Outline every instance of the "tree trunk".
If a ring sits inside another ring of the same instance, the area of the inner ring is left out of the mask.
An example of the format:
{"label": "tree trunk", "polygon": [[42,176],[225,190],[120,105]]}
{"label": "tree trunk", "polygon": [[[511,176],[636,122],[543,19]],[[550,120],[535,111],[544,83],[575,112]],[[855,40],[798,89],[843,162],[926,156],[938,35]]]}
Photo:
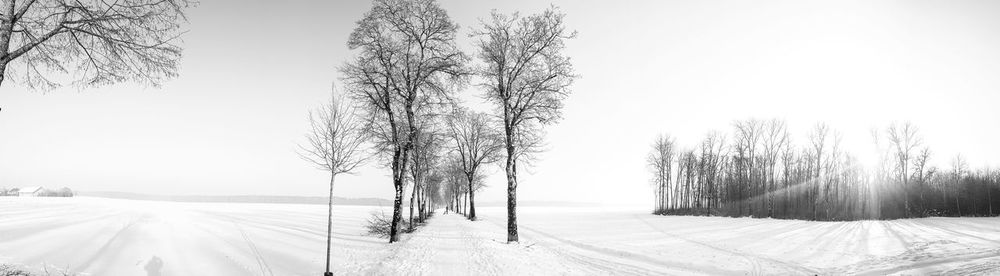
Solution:
{"label": "tree trunk", "polygon": [[992,206],[993,200],[992,202],[990,187],[987,186],[987,191],[988,209],[988,214],[991,218],[993,215]]}
{"label": "tree trunk", "polygon": [[959,217],[963,216],[961,214],[960,201],[958,197],[958,193],[956,193],[956,201],[955,199],[956,205],[956,210],[958,214]]}
{"label": "tree trunk", "polygon": [[331,173],[329,194],[328,209],[328,221],[327,238],[326,261],[326,271],[325,275],[331,275],[330,268],[331,243],[332,229],[332,208],[333,190],[335,179],[336,173]]}
{"label": "tree trunk", "polygon": [[405,161],[405,153],[401,152],[402,150],[397,149],[394,155],[393,170],[393,182],[395,193],[394,201],[393,216],[390,228],[390,243],[399,241],[399,230],[402,218],[402,206],[404,187]]}
{"label": "tree trunk", "polygon": [[409,207],[409,229],[412,231],[414,228],[413,222],[414,224],[413,214],[414,208],[414,204],[416,200],[417,190],[417,185],[415,180],[412,186],[411,195]]}
{"label": "tree trunk", "polygon": [[2,87],[2,84],[5,79],[5,74],[6,68],[8,63],[6,62],[0,61],[0,87]]}
{"label": "tree trunk", "polygon": [[401,207],[402,209],[403,192],[402,179],[394,180],[395,191],[394,206],[393,215],[390,232],[390,243],[399,241],[398,232],[399,227],[402,216]]}
{"label": "tree trunk", "polygon": [[423,223],[425,220],[425,213],[424,206],[425,202],[424,195],[424,189],[419,189],[417,195],[418,201],[417,205],[419,222]]}
{"label": "tree trunk", "polygon": [[[0,57],[5,57],[0,60],[0,87],[2,87],[2,84],[5,78],[5,74],[6,68],[10,60],[7,59],[7,55],[9,54],[9,49],[10,39],[12,34],[13,28],[14,23],[9,20],[0,20]],[[13,2],[10,2],[11,6],[13,6]]]}
{"label": "tree trunk", "polygon": [[904,159],[902,163],[902,175],[901,177],[903,181],[904,213],[906,218],[910,218],[909,195],[910,197],[909,191],[908,178],[907,173],[908,175],[908,169],[907,164],[908,166],[909,160],[908,155],[904,155]]}
{"label": "tree trunk", "polygon": [[507,178],[508,190],[507,188],[508,199],[507,203],[508,219],[507,227],[508,235],[508,243],[513,242],[518,242],[517,220],[516,211],[516,188],[517,184],[516,175],[516,167],[515,150],[512,144],[511,130],[508,127],[507,144],[507,160],[505,168]]}
{"label": "tree trunk", "polygon": [[468,175],[469,197],[469,212],[468,219],[471,220],[475,221],[476,219],[476,214],[474,202],[474,188],[472,182],[473,184],[474,175],[470,174]]}

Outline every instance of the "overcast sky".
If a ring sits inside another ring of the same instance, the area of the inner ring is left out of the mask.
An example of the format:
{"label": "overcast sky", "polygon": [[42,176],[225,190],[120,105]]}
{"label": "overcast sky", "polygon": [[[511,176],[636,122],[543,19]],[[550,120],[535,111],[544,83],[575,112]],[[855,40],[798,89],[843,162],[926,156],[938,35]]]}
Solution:
{"label": "overcast sky", "polygon": [[[822,120],[844,134],[845,146],[863,159],[873,151],[868,130],[906,119],[916,124],[934,153],[933,163],[943,167],[959,151],[976,167],[1000,164],[1000,1],[971,1],[553,1],[567,14],[566,23],[580,34],[566,46],[580,77],[566,103],[565,120],[548,129],[548,151],[520,177],[519,199],[643,204],[652,201],[644,158],[656,133],[671,132],[682,146],[693,146],[711,129],[731,135],[733,119],[782,118],[788,121],[794,142],[804,144],[808,128]],[[347,36],[371,4],[366,1],[318,1],[210,0],[191,10],[180,76],[157,89],[125,84],[79,91],[71,87],[41,94],[8,81],[0,90],[0,186],[67,186],[77,190],[116,191],[162,194],[208,194],[326,195],[327,175],[299,159],[294,150],[307,129],[306,112],[329,97],[331,82],[338,78],[336,67],[352,56],[346,45]],[[491,9],[537,13],[550,5],[542,1],[472,1],[444,0],[440,3],[461,26],[460,45],[471,52],[468,34]],[[391,198],[392,188],[388,170],[373,165],[361,169],[356,176],[340,177],[335,192],[339,196]],[[503,171],[494,165],[488,188],[476,196],[481,201],[501,201],[506,196]],[[488,111],[475,88],[460,93],[467,104]]]}

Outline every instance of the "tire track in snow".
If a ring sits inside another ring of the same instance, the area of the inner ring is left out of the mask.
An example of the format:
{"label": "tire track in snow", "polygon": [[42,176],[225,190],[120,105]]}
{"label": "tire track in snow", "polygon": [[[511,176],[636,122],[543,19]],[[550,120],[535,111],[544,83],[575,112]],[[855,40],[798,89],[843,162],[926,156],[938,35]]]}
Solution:
{"label": "tire track in snow", "polygon": [[274,275],[273,271],[264,258],[258,249],[256,245],[248,236],[242,227],[234,221],[231,221],[234,226],[239,230],[241,235],[243,239],[247,244],[254,256],[257,262],[260,269],[261,275]]}
{"label": "tire track in snow", "polygon": [[[832,269],[833,274],[843,274],[882,275],[904,272],[917,269],[925,269],[948,264],[967,262],[977,262],[992,258],[1000,258],[1000,249],[990,248],[954,247],[963,244],[950,239],[940,239],[944,237],[952,238],[958,236],[995,244],[995,241],[951,230],[941,226],[934,226],[908,221],[879,221],[878,223],[889,236],[895,239],[905,250],[899,254],[872,259],[857,263]],[[960,267],[960,272],[963,268],[977,271],[990,268],[977,263]],[[922,271],[919,273],[931,273],[928,271]]]}
{"label": "tire track in snow", "polygon": [[[996,258],[1000,257],[1000,249],[983,252],[974,252],[965,254],[951,255],[954,257],[938,258],[932,258],[928,261],[923,261],[887,268],[872,268],[855,272],[851,272],[848,274],[865,275],[885,275],[897,273],[915,269],[926,268],[956,262],[969,262],[983,259]],[[899,256],[894,256],[878,263],[872,263],[872,267],[887,263],[898,262],[902,258],[911,257],[907,254]],[[1000,269],[996,267],[988,268],[978,267],[979,270]]]}
{"label": "tire track in snow", "polygon": [[[573,260],[578,264],[590,267],[603,274],[654,275],[660,275],[668,271],[679,273],[686,273],[697,272],[715,274],[744,274],[739,271],[724,270],[708,266],[694,266],[687,264],[661,260],[629,252],[591,245],[561,238],[553,234],[547,233],[522,224],[517,226],[521,230],[527,230],[529,235],[534,234],[547,238],[566,247],[573,248],[592,253],[597,253],[601,257],[590,256],[569,250],[563,249],[538,239],[531,239],[541,244],[554,253]],[[506,229],[506,225],[501,225],[491,220],[497,226]],[[643,263],[646,267],[629,263]],[[647,266],[657,267],[652,270]]]}
{"label": "tire track in snow", "polygon": [[651,228],[659,232],[678,239],[730,254],[743,257],[753,266],[754,266],[755,274],[759,274],[763,271],[760,265],[760,260],[772,264],[773,264],[799,274],[817,274],[816,270],[782,261],[763,256],[746,253],[735,249],[728,249],[702,242],[686,238],[663,230],[657,227],[641,215],[635,215],[636,218]]}
{"label": "tire track in snow", "polygon": [[74,270],[77,271],[82,271],[89,268],[93,265],[95,261],[99,260],[102,256],[110,251],[115,251],[112,246],[115,242],[120,240],[129,230],[139,222],[137,218],[131,218],[128,222],[111,237],[93,254],[89,258],[78,265]]}
{"label": "tire track in snow", "polygon": [[948,233],[955,236],[959,236],[997,245],[1000,245],[1000,241],[995,240],[991,239],[987,239],[979,236],[961,232],[949,229],[946,227],[939,227],[941,226],[934,227],[923,224],[919,224],[912,222],[907,222],[907,225],[911,226],[915,229],[920,229],[926,232],[930,230]]}

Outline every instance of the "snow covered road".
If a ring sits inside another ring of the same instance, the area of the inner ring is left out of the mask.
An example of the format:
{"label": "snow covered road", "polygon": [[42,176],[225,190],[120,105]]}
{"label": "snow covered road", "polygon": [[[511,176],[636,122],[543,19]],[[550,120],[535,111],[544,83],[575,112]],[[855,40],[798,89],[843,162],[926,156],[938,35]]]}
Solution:
{"label": "snow covered road", "polygon": [[[400,243],[388,244],[385,240],[364,235],[363,224],[371,212],[389,208],[336,205],[334,222],[333,271],[339,275],[736,275],[756,274],[771,275],[1000,274],[1000,218],[932,218],[886,221],[828,222],[735,218],[654,216],[641,209],[595,208],[521,207],[519,216],[522,243],[506,244],[504,207],[479,207],[480,221],[471,222],[456,214],[438,214],[417,232],[405,235]],[[75,198],[0,198],[0,263],[14,263],[38,268],[65,269],[96,275],[319,275],[322,270],[325,235],[325,205],[193,203],[159,202],[79,197]]]}
{"label": "snow covered road", "polygon": [[500,232],[491,224],[469,221],[460,215],[452,213],[436,215],[427,226],[404,238],[403,242],[392,245],[385,255],[375,259],[363,267],[357,274],[394,275],[554,275],[582,272],[581,268],[565,262],[557,256],[546,250],[528,245],[506,244],[506,236]]}

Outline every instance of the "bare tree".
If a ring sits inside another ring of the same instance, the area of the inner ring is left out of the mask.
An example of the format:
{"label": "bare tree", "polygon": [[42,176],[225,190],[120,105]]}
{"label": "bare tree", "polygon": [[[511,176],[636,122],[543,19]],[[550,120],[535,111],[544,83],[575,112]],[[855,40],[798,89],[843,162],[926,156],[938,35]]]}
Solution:
{"label": "bare tree", "polygon": [[655,198],[657,199],[654,212],[663,212],[666,208],[668,197],[666,191],[670,183],[674,151],[674,140],[669,134],[660,134],[654,141],[651,151],[647,157],[647,164],[653,174],[653,182],[656,191]]}
{"label": "bare tree", "polygon": [[811,202],[812,206],[813,220],[817,220],[817,207],[820,185],[823,181],[821,174],[823,165],[823,155],[826,149],[829,136],[829,126],[824,123],[817,123],[809,135],[811,155],[815,158],[814,165],[815,173],[809,183],[812,187],[812,195]]}
{"label": "bare tree", "polygon": [[917,136],[917,127],[908,122],[902,125],[892,124],[888,127],[887,132],[889,140],[894,150],[899,172],[900,181],[902,182],[904,194],[904,209],[907,217],[910,217],[909,192],[909,168],[908,166],[916,148],[922,143],[922,139]]}
{"label": "bare tree", "polygon": [[576,77],[569,58],[564,56],[565,40],[574,38],[577,33],[567,31],[564,22],[565,15],[554,7],[539,14],[523,17],[516,13],[509,15],[493,12],[491,20],[483,22],[480,30],[472,35],[478,38],[478,56],[487,65],[478,72],[486,81],[483,85],[486,89],[486,98],[494,104],[503,122],[507,158],[505,169],[507,175],[508,205],[508,242],[518,242],[516,209],[517,161],[533,152],[532,145],[538,143],[542,125],[554,123],[560,119],[563,101],[570,93],[569,87]]}
{"label": "bare tree", "polygon": [[427,182],[426,197],[428,201],[429,206],[428,207],[432,210],[437,208],[441,203],[445,201],[443,197],[443,183],[445,179],[443,172],[439,169],[434,169],[429,177],[428,175]]}
{"label": "bare tree", "polygon": [[458,27],[435,0],[375,0],[373,6],[357,24],[348,41],[348,48],[359,51],[355,59],[340,68],[354,98],[359,100],[367,113],[370,127],[376,143],[376,149],[389,161],[395,190],[394,209],[389,243],[398,241],[398,227],[402,217],[401,209],[406,169],[418,134],[417,113],[421,106],[447,100],[451,93],[467,74],[463,66],[468,59],[454,43]]}
{"label": "bare tree", "polygon": [[362,146],[367,138],[363,123],[356,115],[356,110],[342,95],[338,94],[334,88],[330,102],[309,113],[310,130],[306,137],[306,143],[299,145],[301,157],[317,167],[330,173],[328,211],[327,252],[326,261],[326,274],[331,276],[330,267],[330,256],[332,225],[332,211],[333,189],[337,175],[351,172],[366,161],[369,156]]}
{"label": "bare tree", "polygon": [[924,196],[928,174],[927,170],[931,152],[929,148],[925,147],[918,153],[913,162],[913,165],[916,170],[914,173],[918,185],[919,193],[919,197],[920,201],[918,205],[922,208],[926,202]]}
{"label": "bare tree", "polygon": [[30,88],[51,89],[58,87],[59,83],[46,73],[52,72],[61,73],[58,79],[73,79],[72,84],[84,87],[91,87],[126,81],[133,81],[156,86],[166,79],[175,77],[182,49],[176,43],[181,33],[180,22],[186,20],[183,10],[194,5],[194,0],[132,0],[110,1],[83,0],[79,1],[53,0],[4,0],[0,9],[0,85],[7,77],[12,77]]}
{"label": "bare tree", "polygon": [[448,119],[449,134],[454,142],[456,154],[460,163],[462,171],[466,178],[469,186],[469,211],[468,218],[476,221],[474,194],[475,190],[472,185],[474,184],[482,165],[499,161],[501,151],[503,146],[498,133],[491,127],[488,115],[483,113],[474,112],[458,107]]}
{"label": "bare tree", "polygon": [[704,164],[705,185],[706,187],[707,214],[711,216],[713,203],[717,200],[719,191],[717,186],[719,183],[720,170],[725,161],[724,155],[725,145],[725,139],[724,135],[716,131],[712,131],[707,134],[701,144],[702,160]]}
{"label": "bare tree", "polygon": [[766,122],[764,128],[764,147],[767,170],[764,182],[768,187],[764,189],[767,190],[768,209],[767,214],[768,217],[773,216],[774,202],[774,192],[776,189],[775,173],[776,165],[779,160],[779,156],[789,143],[789,134],[785,122],[777,119],[773,119]]}
{"label": "bare tree", "polygon": [[412,191],[410,200],[409,221],[411,231],[414,227],[413,223],[415,222],[413,216],[414,204],[417,204],[418,212],[418,217],[417,221],[423,222],[424,213],[419,208],[422,204],[422,197],[421,193],[426,189],[426,181],[432,170],[437,164],[441,147],[441,136],[436,129],[435,121],[430,118],[431,114],[420,114],[422,119],[417,121],[419,125],[417,134],[417,138],[412,151],[412,159],[409,166],[410,175],[410,179],[412,183]]}
{"label": "bare tree", "polygon": [[[951,183],[957,190],[960,186],[960,182],[965,174],[967,174],[968,170],[968,165],[964,158],[961,154],[957,154],[951,161],[952,171],[952,175]],[[961,216],[961,201],[959,198],[960,192],[956,192],[955,197],[956,209],[958,216]]]}
{"label": "bare tree", "polygon": [[752,216],[754,215],[753,210],[754,197],[760,193],[756,176],[760,168],[755,168],[755,164],[757,160],[758,156],[757,148],[764,134],[764,125],[762,121],[755,119],[751,119],[743,121],[738,121],[734,123],[736,130],[736,138],[740,148],[746,153],[745,158],[741,158],[744,163],[746,170],[744,179],[747,191],[748,200],[746,202],[749,208],[748,213]]}

